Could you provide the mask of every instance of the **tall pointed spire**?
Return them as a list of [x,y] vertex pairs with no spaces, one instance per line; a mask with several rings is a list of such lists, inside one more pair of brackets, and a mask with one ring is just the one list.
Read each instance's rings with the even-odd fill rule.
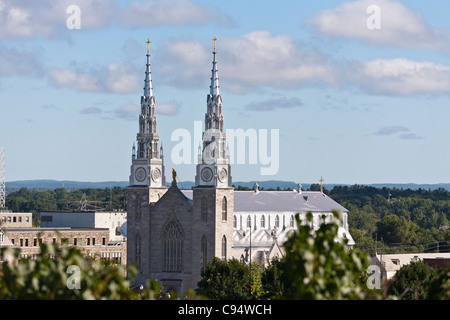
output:
[[207,109],[205,115],[205,129],[202,138],[202,146],[199,146],[199,150],[196,179],[196,186],[213,186],[223,188],[231,187],[230,162],[227,154],[226,143],[226,134],[224,128],[224,117],[222,111],[222,97],[219,91],[219,80],[216,56],[217,55],[216,46],[217,36],[212,39],[214,41],[213,60],[211,79],[210,91],[207,97]]
[[160,187],[165,186],[165,180],[162,150],[158,148],[159,140],[159,136],[157,132],[157,119],[155,110],[156,108],[155,98],[153,92],[150,65],[150,40],[147,40],[147,53],[146,55],[147,59],[144,84],[144,92],[141,98],[141,112],[139,116],[139,131],[137,135],[137,150],[133,147],[132,163],[130,179],[130,185],[146,185],[152,187]]
[[151,76],[151,72],[150,55],[150,45],[151,41],[149,39],[146,41],[147,45],[147,61],[146,66],[144,92],[144,96],[148,98],[152,96],[153,96],[153,92]]
[[216,36],[212,39],[214,42],[213,60],[212,73],[211,80],[210,93],[213,97],[219,95],[219,79],[217,66],[216,55],[217,54],[216,49],[216,41],[218,40]]

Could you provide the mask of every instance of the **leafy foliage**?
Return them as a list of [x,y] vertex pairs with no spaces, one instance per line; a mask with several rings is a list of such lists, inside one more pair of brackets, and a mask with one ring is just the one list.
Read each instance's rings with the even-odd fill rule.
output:
[[[127,299],[159,299],[161,288],[156,281],[148,282],[146,288],[140,291],[129,289],[130,282],[127,277],[125,267],[93,259],[87,259],[80,250],[74,247],[60,246],[55,243],[44,243],[40,245],[41,252],[35,260],[19,258],[20,249],[2,248],[1,253],[3,260],[0,272],[0,300],[20,300],[24,299],[43,300],[83,300],[106,299],[110,300]],[[129,270],[131,279],[136,273],[136,269],[131,266]],[[69,266],[75,266],[76,272],[70,270]],[[73,284],[80,283],[78,288]],[[79,279],[79,282],[74,280]]]
[[225,261],[218,258],[214,257],[212,261],[208,262],[206,267],[202,274],[202,277],[198,284],[198,293],[205,296],[210,299],[215,300],[247,300],[251,298],[250,284],[251,282],[250,273],[250,269],[236,259]]
[[[357,299],[376,298],[378,292],[374,290],[368,290],[365,284],[361,282],[362,275],[366,272],[369,262],[367,255],[362,252],[350,249],[344,242],[337,239],[338,223],[322,223],[318,230],[313,230],[310,224],[301,225],[299,215],[296,216],[298,231],[291,235],[284,245],[286,255],[284,260],[287,280],[284,294],[287,298],[296,299]],[[312,223],[312,213],[307,213],[307,220]],[[334,212],[336,219],[339,213]]]

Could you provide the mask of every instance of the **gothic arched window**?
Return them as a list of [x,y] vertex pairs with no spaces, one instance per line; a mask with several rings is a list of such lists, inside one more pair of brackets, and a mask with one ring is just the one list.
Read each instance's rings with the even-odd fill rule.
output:
[[207,220],[208,207],[207,206],[207,201],[205,197],[202,197],[201,202],[201,220],[206,222]]
[[136,263],[139,269],[140,272],[141,270],[141,239],[139,234],[137,234],[136,237],[135,251]]
[[182,271],[182,263],[183,251],[182,253],[183,239],[182,234],[179,227],[176,223],[172,221],[167,226],[164,231],[163,238],[164,241],[163,246],[163,263],[164,271]]
[[250,228],[251,226],[251,218],[249,215],[247,218],[247,227]]
[[265,219],[264,214],[262,217],[261,215],[261,219],[260,222],[261,228],[265,228]]
[[275,218],[275,227],[279,228],[280,220],[278,214]]
[[233,216],[233,227],[236,228],[237,228],[237,220],[236,216]]
[[227,221],[227,201],[226,197],[223,197],[222,204],[222,219],[223,221]]
[[201,240],[201,262],[200,260],[201,266],[201,271],[203,272],[205,270],[207,262],[207,240],[205,236],[203,236]]
[[295,224],[294,223],[294,217],[295,216],[291,215],[290,220],[290,227],[294,228]]
[[225,234],[222,238],[222,260],[226,260],[227,258],[227,240],[225,236]]

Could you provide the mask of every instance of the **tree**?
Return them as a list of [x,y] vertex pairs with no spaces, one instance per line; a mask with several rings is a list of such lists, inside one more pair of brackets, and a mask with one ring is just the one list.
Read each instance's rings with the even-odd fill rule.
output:
[[[292,234],[284,244],[286,255],[284,260],[288,287],[284,289],[284,295],[291,299],[356,299],[381,298],[381,292],[368,289],[365,283],[361,281],[369,265],[369,260],[365,253],[350,249],[345,242],[337,239],[338,223],[322,223],[316,231],[309,224],[301,225],[298,213],[296,217],[298,230]],[[307,220],[312,223],[312,213],[307,213]],[[334,212],[335,217],[339,219],[338,213]]]
[[[80,250],[75,247],[61,246],[55,243],[47,244],[43,242],[40,246],[41,251],[35,260],[19,258],[20,249],[8,248],[2,248],[1,255],[4,260],[0,272],[0,300],[20,300],[24,299],[41,300],[82,300],[105,299],[115,300],[122,299],[156,299],[160,297],[161,288],[156,281],[149,281],[146,288],[141,291],[129,289],[131,279],[127,279],[125,266],[117,265],[97,260],[85,258]],[[136,269],[130,266],[130,277],[133,278],[136,274]]]
[[286,288],[288,287],[288,282],[286,274],[286,264],[283,257],[283,259],[274,258],[266,268],[262,274],[261,278],[262,288],[264,293],[262,298],[267,299],[278,299],[282,298]]
[[416,231],[418,230],[418,226],[414,223],[412,221],[408,221],[405,217],[391,214],[386,216],[380,221],[377,223],[378,235],[383,238],[385,243],[410,243],[415,241],[416,235]]
[[410,263],[410,264],[403,266],[397,271],[388,288],[388,293],[392,294],[399,297],[404,300],[421,300],[427,298],[427,289],[423,284],[433,280],[436,276],[436,270],[427,265],[424,262],[420,261]]
[[251,299],[250,282],[250,271],[247,265],[242,264],[236,259],[232,259],[227,261],[214,257],[213,260],[208,262],[206,267],[202,274],[201,280],[199,281],[197,293],[213,300],[246,300]]

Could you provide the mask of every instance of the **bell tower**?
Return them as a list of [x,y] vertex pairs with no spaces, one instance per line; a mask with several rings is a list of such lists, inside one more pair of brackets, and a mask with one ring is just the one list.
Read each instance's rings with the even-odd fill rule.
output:
[[139,131],[137,135],[137,151],[135,145],[133,145],[132,154],[132,160],[131,171],[129,181],[129,186],[145,186],[159,188],[166,186],[164,167],[163,148],[159,146],[159,135],[157,132],[157,120],[155,110],[155,98],[153,93],[150,64],[150,41],[147,39],[147,59],[144,86],[144,93],[141,97],[141,111],[139,117]]
[[230,259],[233,240],[234,192],[232,184],[230,160],[226,147],[226,135],[224,131],[224,119],[222,111],[222,97],[219,90],[219,77],[218,73],[216,44],[217,38],[213,37],[214,45],[210,91],[207,97],[207,108],[205,116],[205,126],[202,138],[202,143],[199,147],[198,162],[196,169],[195,187],[193,187],[193,222],[196,227],[194,243],[198,244],[200,248],[192,260],[197,263],[198,271],[202,270],[213,257],[218,257],[222,259]]
[[205,115],[205,130],[202,137],[202,144],[199,148],[198,152],[198,162],[195,181],[195,186],[231,187],[232,183],[229,153],[226,146],[226,134],[224,131],[224,119],[222,111],[222,97],[219,91],[219,78],[216,57],[217,53],[216,48],[217,37],[213,37],[214,45],[211,80],[210,91],[207,97],[207,111]]
[[164,165],[163,149],[159,145],[159,136],[157,132],[157,120],[155,110],[155,99],[152,86],[150,62],[150,40],[147,40],[147,61],[146,66],[143,97],[141,95],[141,111],[139,117],[139,130],[137,134],[137,149],[134,143],[132,153],[132,161],[130,170],[129,185],[127,189],[127,266],[136,265],[139,271],[135,280],[137,284],[144,284],[150,268],[150,236],[151,208],[153,203],[157,202],[168,190],[166,183]]

